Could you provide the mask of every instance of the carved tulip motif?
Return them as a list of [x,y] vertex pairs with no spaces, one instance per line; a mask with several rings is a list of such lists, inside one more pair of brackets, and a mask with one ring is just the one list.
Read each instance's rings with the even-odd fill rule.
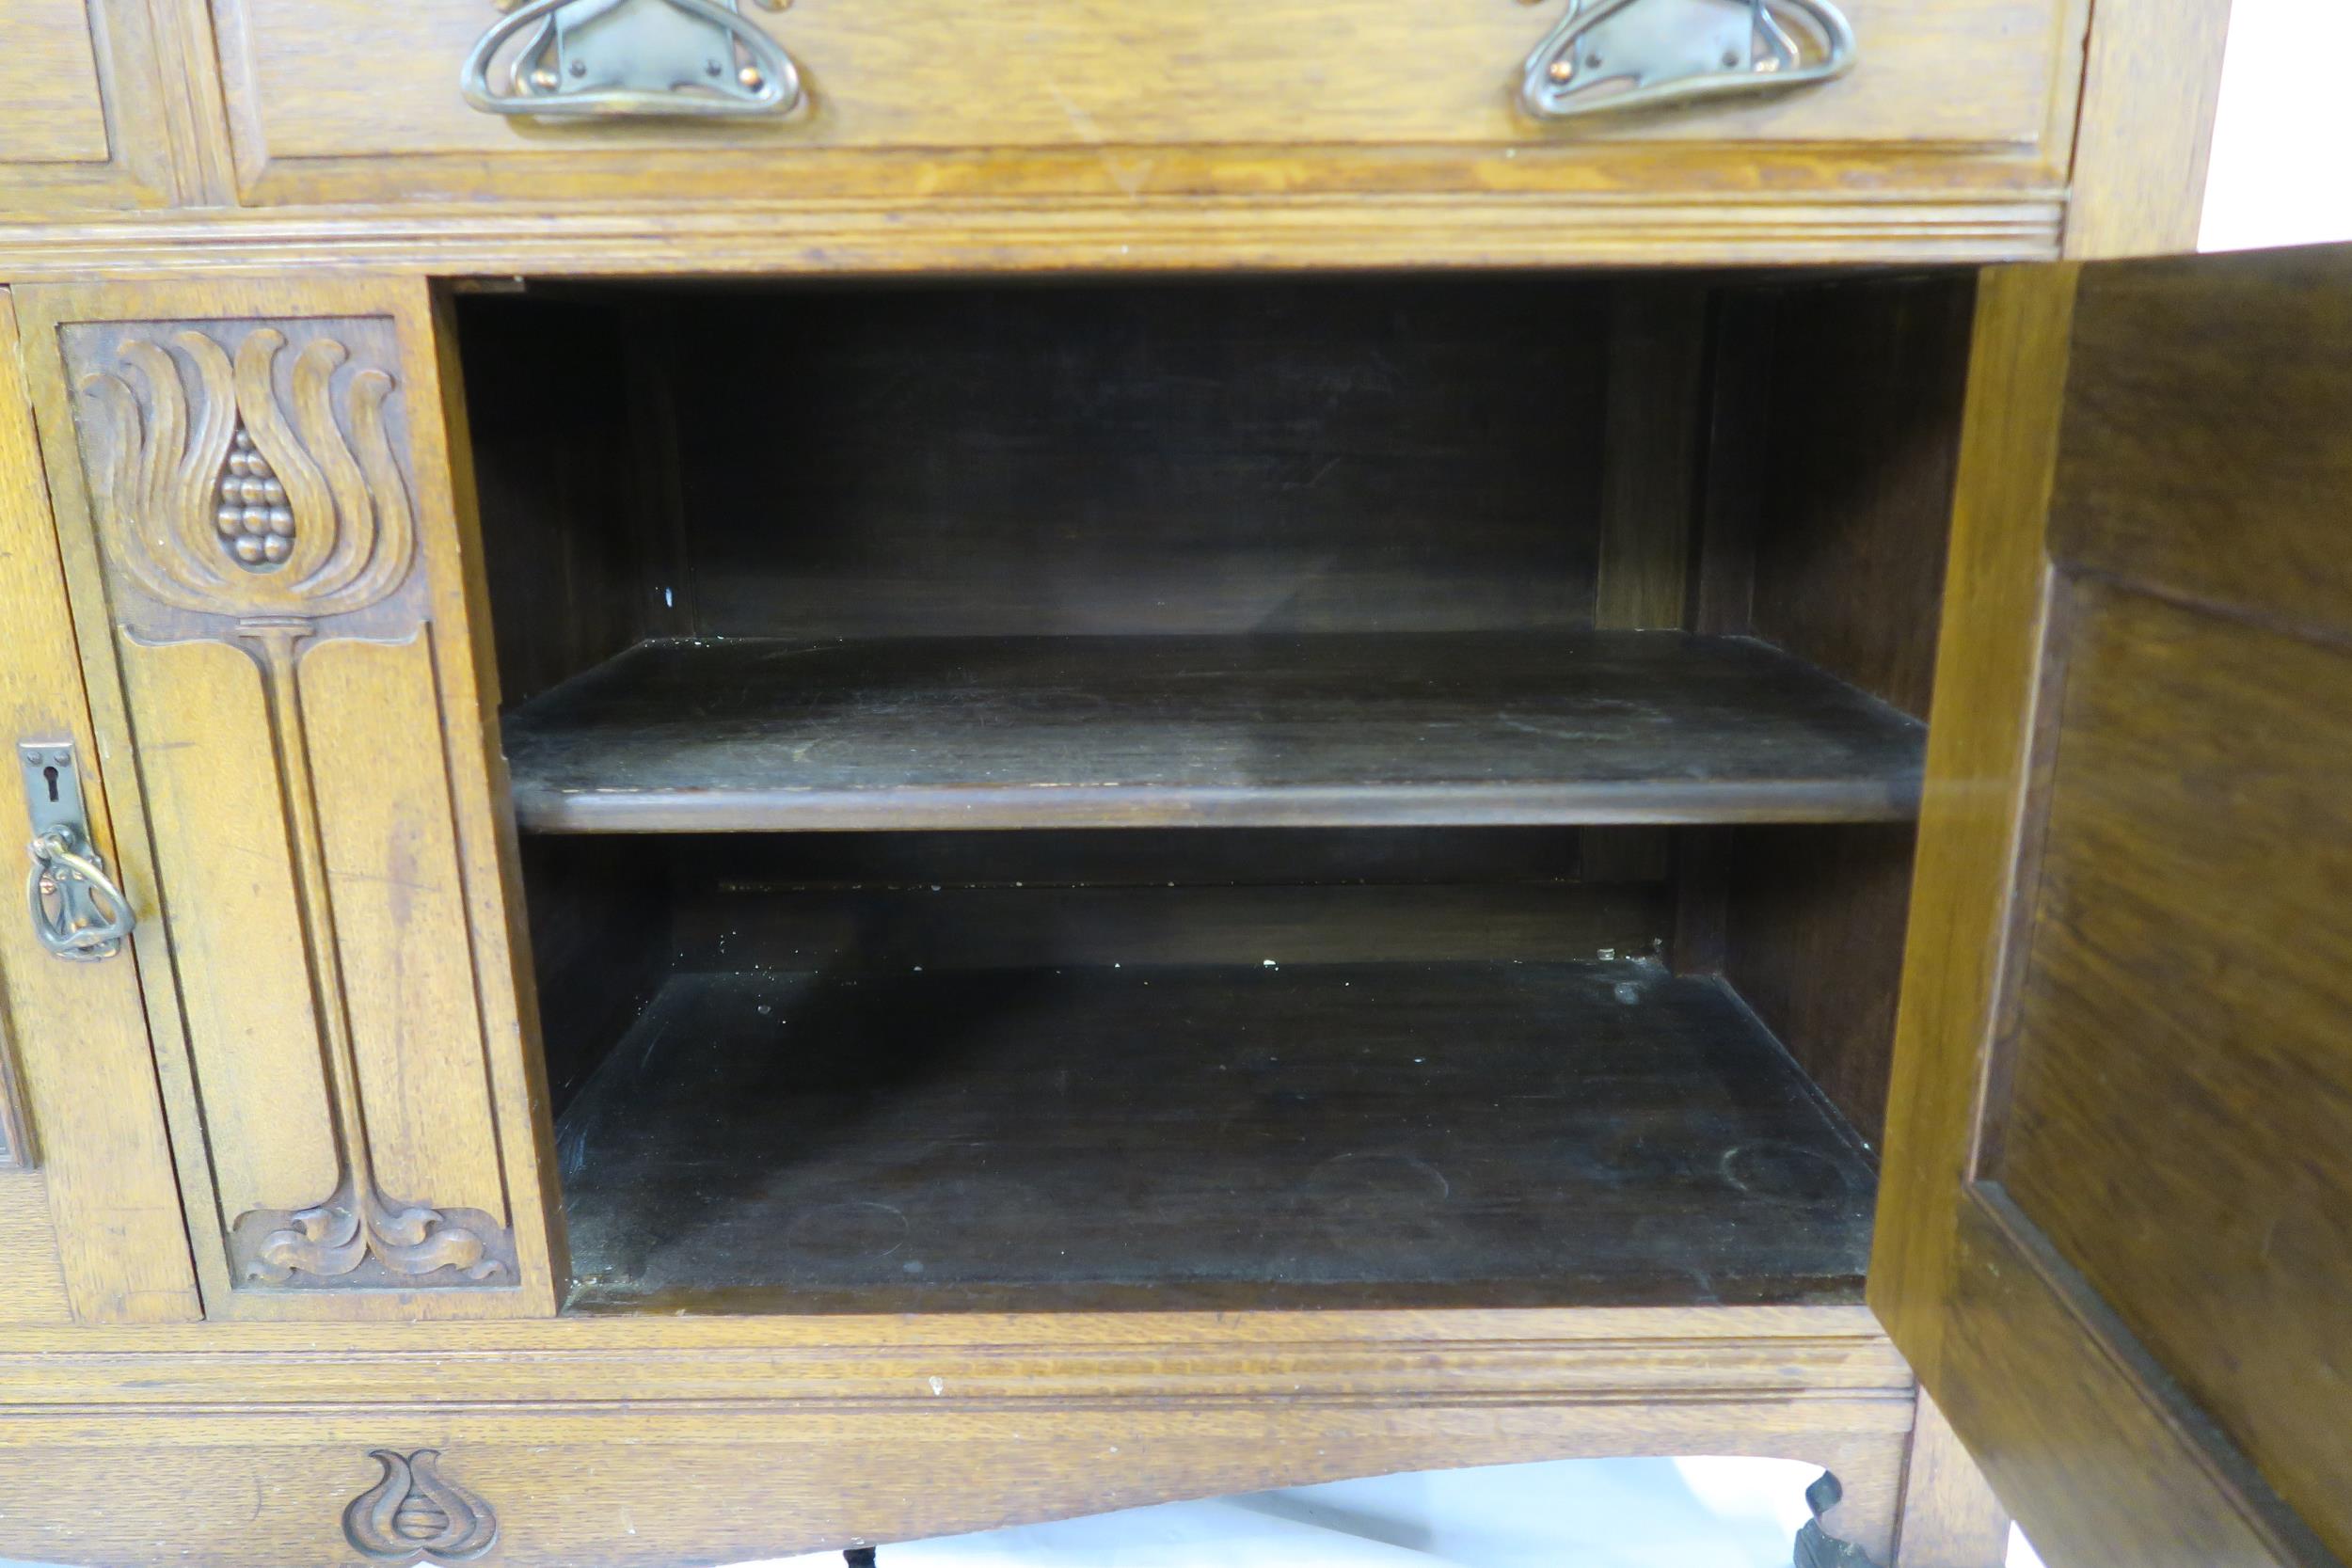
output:
[[[229,1258],[241,1284],[297,1288],[508,1285],[515,1279],[513,1236],[498,1219],[478,1211],[409,1202],[381,1189],[362,1095],[298,665],[302,644],[336,635],[370,635],[345,619],[391,600],[410,579],[420,550],[415,515],[387,417],[396,382],[385,369],[359,364],[329,324],[304,324],[298,348],[278,326],[134,325],[84,375],[86,459],[101,541],[116,570],[126,635],[140,641],[133,622],[161,621],[184,637],[188,615],[228,622],[199,628],[200,638],[234,638],[259,665],[314,1008],[337,1169],[334,1188],[299,1209],[249,1208],[230,1225]],[[390,628],[414,633],[416,621],[386,610]]]
[[[249,330],[232,356],[211,335],[192,328],[173,333],[169,346],[139,337],[121,343],[119,368],[89,375],[83,386],[102,412],[93,489],[117,558],[141,589],[165,605],[199,613],[313,619],[364,610],[400,587],[412,565],[416,543],[413,512],[386,429],[384,406],[394,387],[390,375],[370,367],[346,377],[338,398],[335,379],[349,352],[333,338],[312,338],[293,357],[288,405],[279,404],[276,368],[288,341],[275,326]],[[192,402],[181,368],[184,357],[199,391]]]
[[498,1525],[490,1507],[474,1494],[437,1474],[438,1451],[424,1449],[405,1455],[389,1449],[370,1453],[384,1468],[380,1481],[351,1502],[344,1512],[344,1534],[353,1546],[370,1560],[405,1563],[423,1559],[460,1563],[485,1555],[498,1541]]

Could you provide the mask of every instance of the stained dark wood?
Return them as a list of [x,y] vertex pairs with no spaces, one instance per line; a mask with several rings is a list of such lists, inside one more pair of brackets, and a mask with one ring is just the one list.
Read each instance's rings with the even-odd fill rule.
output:
[[1973,275],[1960,274],[1821,284],[1792,290],[1773,301],[1767,402],[1750,414],[1767,442],[1756,527],[1748,629],[1918,716],[1929,710],[1975,293]]
[[713,293],[677,302],[675,396],[697,633],[806,637],[1420,630],[1594,625],[1610,284],[1534,278],[1259,279],[1216,283],[939,286]]
[[570,832],[1033,826],[1660,822],[1749,819],[1892,819],[1914,810],[1924,731],[1912,720],[1760,644],[1665,632],[1216,638],[908,640],[866,643],[767,641],[648,643],[523,707],[505,723],[518,815],[528,828]]
[[[910,970],[1061,964],[1425,961],[1479,959],[1538,961],[1565,957],[1652,956],[1661,950],[1672,927],[1672,895],[1664,885],[1526,882],[1497,885],[1391,884],[1069,887],[1042,895],[1036,887],[834,888],[777,894],[735,883],[681,896],[675,919],[678,962],[688,968],[859,968],[894,975]],[[542,838],[548,847],[582,841]]]
[[1609,1303],[1851,1300],[1867,1256],[1871,1170],[1783,1053],[1719,985],[1624,963],[1075,967],[833,975],[809,972],[681,974],[671,982],[559,1128],[580,1303],[888,1309],[1434,1301]]
[[683,572],[662,459],[672,430],[660,356],[628,335],[648,309],[620,315],[587,302],[498,296],[456,300],[474,477],[484,520],[484,563],[491,591],[501,688],[507,701],[522,701],[649,636],[690,629],[675,603]]
[[1903,824],[1746,827],[1731,831],[1726,870],[1725,942],[1722,972],[1866,1140],[1875,1147],[1883,1137],[1913,870],[1915,827]]
[[[1973,277],[1944,275],[1825,282],[1732,293],[1719,311],[1698,599],[1699,626],[1761,637],[1915,715],[1930,705],[1975,293]],[[1727,835],[1714,883],[1683,883],[1684,903],[1721,897],[1722,972],[1866,1137],[1877,1144],[1884,1118],[1912,870],[1913,833],[1908,823],[1832,828],[1744,826]]]
[[1995,273],[1983,281],[1902,1012],[1871,1303],[2021,1523],[2054,1563],[2336,1566],[2352,1551],[2352,1460],[2343,1415],[2352,1359],[2344,1302],[2352,1288],[2352,1081],[2345,1053],[2352,829],[2342,783],[2352,750],[2352,580],[2344,567],[2344,498],[2352,415],[2352,246],[2321,251]]
[[2352,655],[2135,595],[2090,588],[2078,599],[2030,946],[2022,985],[2007,1122],[1997,1161],[1984,1169],[2303,1516],[2339,1555],[2352,1553],[2352,1448],[2342,1440],[2340,1391],[2352,1373],[2352,1053],[2345,1049],[2352,999],[2352,801],[2344,785],[2352,752]]
[[660,861],[631,839],[556,839],[529,837],[519,847],[539,1013],[539,1027],[548,1091],[559,1112],[588,1079],[610,1048],[660,988],[674,951],[672,880]]
[[2352,441],[2344,437],[2352,399],[2344,357],[2352,349],[2352,245],[2330,245],[2141,263],[2094,272],[2080,293],[2076,347],[2068,382],[2065,436],[2050,509],[2051,552],[2064,562],[2325,636],[2343,637],[2352,622],[2352,550],[2345,549],[2344,498],[2352,492]]

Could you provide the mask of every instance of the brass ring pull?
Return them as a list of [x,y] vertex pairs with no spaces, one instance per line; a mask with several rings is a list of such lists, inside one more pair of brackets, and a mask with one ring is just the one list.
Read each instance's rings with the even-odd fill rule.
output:
[[27,847],[33,862],[27,883],[27,903],[38,940],[54,956],[74,961],[97,961],[117,956],[135,924],[129,901],[109,875],[100,855],[70,829],[59,827],[40,832]]
[[[783,49],[739,12],[736,0],[529,0],[494,24],[476,43],[462,66],[459,87],[469,104],[489,114],[538,117],[732,117],[786,114],[800,103],[803,93],[798,68]],[[523,34],[531,34],[494,88],[490,72],[495,58]]]
[[[1547,119],[1773,90],[1830,81],[1851,70],[1858,51],[1851,24],[1830,0],[1570,0],[1568,12],[1526,58],[1518,98],[1529,114]],[[1778,12],[1801,13],[1817,38],[1800,41]]]

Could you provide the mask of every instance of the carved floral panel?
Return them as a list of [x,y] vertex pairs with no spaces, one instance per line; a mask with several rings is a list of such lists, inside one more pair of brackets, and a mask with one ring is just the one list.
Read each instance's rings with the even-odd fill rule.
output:
[[465,913],[464,860],[455,836],[436,648],[393,323],[363,317],[266,321],[68,323],[61,335],[166,918],[232,1284],[239,1290],[501,1288],[516,1283],[516,1256],[486,1084],[482,1002]]

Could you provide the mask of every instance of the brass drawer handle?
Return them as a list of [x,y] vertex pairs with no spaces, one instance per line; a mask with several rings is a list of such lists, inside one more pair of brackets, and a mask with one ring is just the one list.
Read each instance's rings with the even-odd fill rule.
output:
[[[1851,24],[1830,0],[1570,0],[1568,12],[1527,58],[1518,97],[1529,113],[1547,119],[1786,88],[1831,80],[1851,70],[1858,51]],[[1801,40],[1784,19],[1782,12],[1802,13],[1817,37]]]
[[135,922],[128,898],[112,879],[99,851],[89,843],[72,742],[42,742],[19,744],[28,816],[34,832],[28,849],[32,863],[26,884],[28,910],[37,939],[53,955],[72,961],[98,961],[119,955]]
[[[798,69],[783,49],[739,12],[739,0],[528,0],[484,33],[463,64],[460,86],[467,103],[486,113],[538,117],[727,117],[785,114],[803,96]],[[493,86],[491,68],[513,40],[528,36]],[[760,0],[771,8],[781,8],[782,0]]]

